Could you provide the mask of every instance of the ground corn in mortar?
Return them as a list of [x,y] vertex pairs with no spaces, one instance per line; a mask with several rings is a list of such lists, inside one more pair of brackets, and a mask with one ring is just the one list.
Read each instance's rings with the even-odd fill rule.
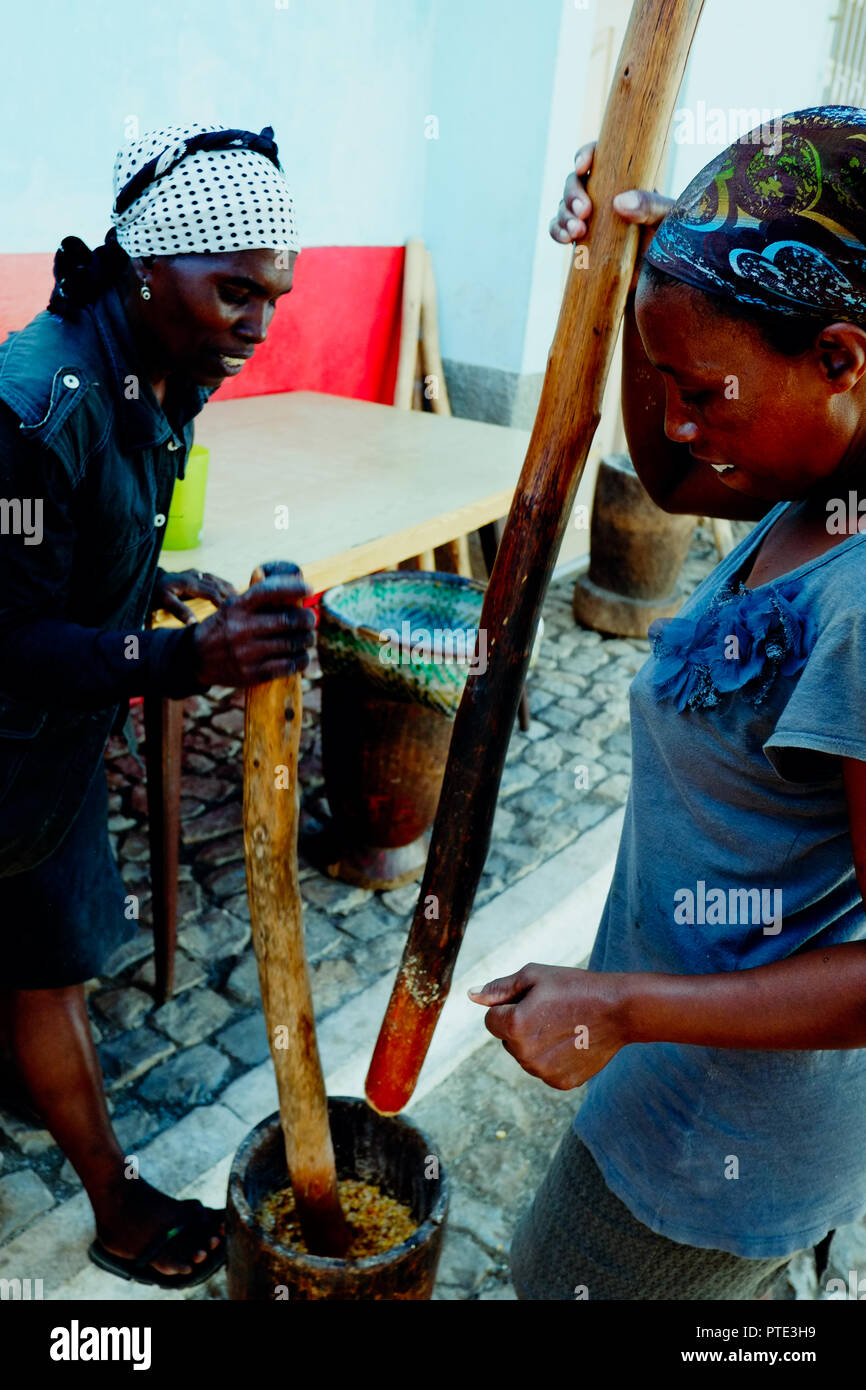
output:
[[[384,1253],[408,1238],[417,1228],[407,1206],[382,1192],[377,1185],[356,1179],[338,1180],[339,1199],[347,1222],[354,1234],[345,1259],[359,1259]],[[304,1253],[308,1253],[295,1209],[294,1194],[290,1186],[270,1195],[257,1210],[257,1217],[268,1234],[284,1245]]]

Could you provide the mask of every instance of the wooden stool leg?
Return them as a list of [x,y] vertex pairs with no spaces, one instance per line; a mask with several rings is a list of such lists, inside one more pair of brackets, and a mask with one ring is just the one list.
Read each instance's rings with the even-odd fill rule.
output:
[[161,1004],[173,995],[177,918],[181,774],[184,701],[146,696],[144,707],[154,946],[156,997]]
[[526,732],[529,728],[531,718],[526,687],[524,684],[518,709],[518,724],[522,732]]
[[[485,564],[489,576],[492,571],[502,531],[502,523],[497,520],[479,528],[478,532]],[[529,727],[531,717],[526,687],[524,684],[518,709],[518,725],[522,732],[526,732]]]

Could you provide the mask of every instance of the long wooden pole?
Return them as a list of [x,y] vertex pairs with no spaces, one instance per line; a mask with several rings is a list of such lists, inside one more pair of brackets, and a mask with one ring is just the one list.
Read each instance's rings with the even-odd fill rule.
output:
[[411,409],[419,350],[419,333],[422,303],[427,265],[425,242],[417,237],[406,242],[404,266],[400,346],[393,404],[397,409]]
[[681,78],[704,0],[636,0],[613,80],[595,156],[591,188],[594,209],[587,236],[569,274],[528,451],[486,594],[480,625],[487,632],[487,670],[469,678],[457,715],[424,878],[409,935],[367,1077],[366,1092],[370,1104],[382,1113],[399,1113],[411,1096],[444,1002],[489,845],[499,784],[543,600],[601,411],[603,393],[637,253],[639,228],[623,221],[611,206],[614,195],[628,188],[651,187],[656,179]]
[[[325,1087],[316,1038],[297,872],[298,766],[302,708],[301,676],[296,675],[252,687],[246,693],[244,755],[244,847],[252,933],[270,1048],[276,1076],[287,1163],[302,1232],[311,1254],[343,1256],[352,1238],[340,1206]],[[259,583],[265,575],[260,568],[253,573],[251,584]]]
[[437,296],[435,276],[431,252],[427,249],[424,287],[422,297],[421,332],[422,374],[425,378],[432,375],[436,380],[436,388],[431,397],[432,412],[450,417],[452,415],[440,349]]

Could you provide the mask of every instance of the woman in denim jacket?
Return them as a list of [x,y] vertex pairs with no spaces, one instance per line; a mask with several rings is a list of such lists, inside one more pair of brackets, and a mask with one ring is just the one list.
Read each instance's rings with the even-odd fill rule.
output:
[[[202,1281],[224,1260],[223,1213],[164,1195],[141,1178],[127,1181],[124,1155],[111,1126],[85,1004],[84,982],[101,971],[105,958],[137,929],[109,847],[103,749],[132,695],[184,696],[216,684],[244,687],[306,668],[313,621],[297,566],[278,562],[262,583],[241,597],[213,575],[164,575],[156,564],[173,488],[193,442],[193,418],[226,377],[236,374],[266,336],[277,298],[290,291],[298,246],[292,203],[270,127],[260,133],[191,124],[148,133],[121,149],[115,165],[112,228],[93,254],[76,237],[65,238],[55,259],[55,287],[48,308],[0,345],[0,493],[4,510],[0,539],[0,913],[6,941],[0,991],[0,1042],[25,1094],[79,1175],[93,1207],[97,1235],[90,1258],[123,1277],[173,1288]],[[182,598],[198,595],[219,605],[214,616],[178,630],[142,631],[147,612],[161,605],[189,620]]]

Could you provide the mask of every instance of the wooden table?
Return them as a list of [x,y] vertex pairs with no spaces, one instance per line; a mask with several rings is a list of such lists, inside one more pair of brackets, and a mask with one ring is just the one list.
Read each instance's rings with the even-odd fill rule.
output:
[[[530,438],[527,431],[310,392],[295,392],[208,404],[196,423],[196,441],[210,450],[203,542],[196,550],[163,552],[162,565],[169,570],[198,569],[218,574],[245,589],[254,566],[268,559],[290,559],[301,566],[314,593],[399,562],[476,530],[507,513]],[[288,508],[288,529],[280,529],[278,508]]]
[[[395,568],[399,563],[494,522],[508,512],[529,441],[528,431],[310,392],[296,392],[209,403],[196,421],[195,441],[210,449],[203,541],[193,550],[163,552],[159,561],[166,571],[209,570],[244,590],[256,565],[275,558],[299,563],[308,586],[316,593],[379,569]],[[148,795],[157,995],[164,1000],[172,994],[176,924],[183,701],[145,700]],[[213,611],[211,604],[195,600],[189,605],[200,619]],[[156,625],[179,626],[178,620],[160,612]]]

